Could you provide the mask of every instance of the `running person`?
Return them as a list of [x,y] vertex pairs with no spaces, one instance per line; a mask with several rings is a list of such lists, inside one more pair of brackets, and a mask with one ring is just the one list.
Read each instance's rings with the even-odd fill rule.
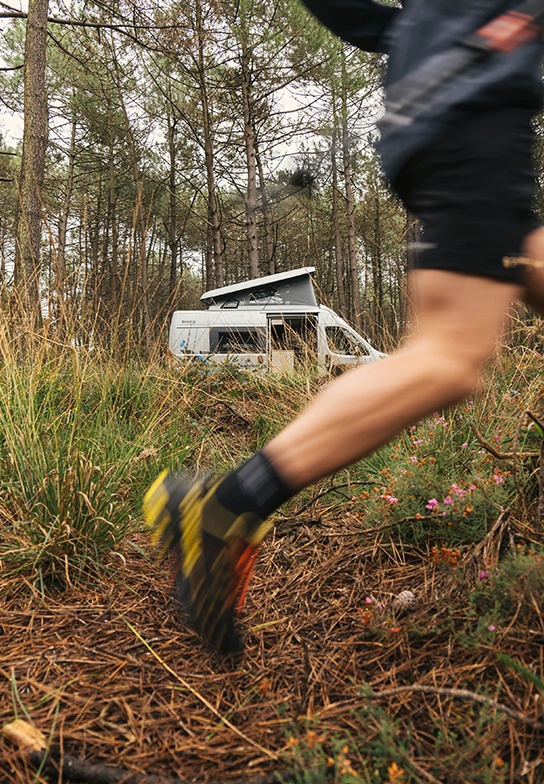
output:
[[[530,154],[533,138],[531,119],[541,106],[542,37],[537,31],[510,52],[500,52],[482,60],[469,79],[453,79],[439,99],[406,127],[384,135],[378,146],[386,174],[408,210],[422,220],[424,231],[420,254],[408,277],[415,315],[413,332],[402,348],[384,360],[347,372],[322,391],[301,415],[257,453],[226,476],[190,481],[164,471],[149,489],[144,500],[144,514],[165,549],[177,554],[176,590],[192,625],[209,644],[224,653],[243,649],[243,639],[237,627],[236,605],[254,554],[266,532],[266,518],[302,488],[370,454],[419,418],[467,398],[479,385],[481,367],[492,354],[512,302],[523,300],[544,314],[544,268],[523,261],[544,260],[544,231],[531,211],[536,179]],[[509,0],[409,0],[402,9],[367,0],[304,0],[311,11],[334,32],[361,49],[389,54],[385,101],[401,78],[517,4]],[[507,267],[502,260],[513,257],[521,262]]]

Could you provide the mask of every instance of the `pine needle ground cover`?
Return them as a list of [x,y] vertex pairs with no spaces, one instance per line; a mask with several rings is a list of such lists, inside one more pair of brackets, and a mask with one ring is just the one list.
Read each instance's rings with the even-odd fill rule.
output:
[[[543,650],[542,596],[544,588],[541,359],[535,354],[507,352],[490,373],[487,391],[453,410],[420,421],[372,458],[312,488],[282,509],[262,551],[245,605],[246,653],[241,660],[223,661],[204,649],[181,621],[163,565],[157,564],[138,509],[143,490],[161,467],[183,465],[189,470],[226,469],[259,447],[310,398],[318,386],[312,379],[244,373],[230,367],[216,369],[119,366],[103,357],[45,353],[29,367],[7,357],[0,395],[0,422],[3,429],[1,506],[0,725],[22,719],[44,733],[53,759],[73,758],[120,772],[147,775],[149,781],[277,781],[277,774],[292,782],[500,784],[544,781]],[[32,763],[6,735],[0,737],[0,780],[14,784],[60,781],[60,776]]]

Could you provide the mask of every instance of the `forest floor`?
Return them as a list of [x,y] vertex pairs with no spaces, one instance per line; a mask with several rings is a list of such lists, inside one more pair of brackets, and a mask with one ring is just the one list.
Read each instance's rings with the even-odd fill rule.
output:
[[[467,783],[523,782],[537,784],[544,781],[542,686],[544,635],[540,589],[544,582],[544,565],[538,536],[508,514],[500,515],[484,540],[460,553],[403,547],[387,525],[363,537],[350,514],[340,516],[336,513],[285,520],[264,543],[247,598],[243,621],[248,636],[244,656],[223,660],[202,646],[180,617],[164,566],[154,562],[144,534],[127,539],[122,551],[109,555],[110,577],[101,577],[94,586],[74,585],[47,597],[3,582],[0,618],[0,726],[19,718],[34,724],[58,750],[57,756],[153,776],[149,781],[231,782],[270,781],[283,772],[288,781]],[[0,736],[1,784],[61,781],[60,775],[37,771],[8,738]],[[492,570],[504,557],[511,559],[509,571]]]

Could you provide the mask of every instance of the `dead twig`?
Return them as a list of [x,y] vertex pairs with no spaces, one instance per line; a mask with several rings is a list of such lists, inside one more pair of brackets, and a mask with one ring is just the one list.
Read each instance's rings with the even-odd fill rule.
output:
[[[534,451],[530,451],[518,454],[516,450],[509,452],[500,452],[488,442],[473,423],[471,423],[471,428],[479,444],[487,451],[499,460],[512,460],[538,457],[541,452]],[[530,412],[523,412],[523,416],[524,416]]]
[[319,500],[332,492],[337,492],[345,488],[356,486],[364,486],[373,485],[376,483],[369,481],[352,481],[336,485],[332,485],[315,495],[305,504],[289,515],[289,517],[295,517],[300,515]]
[[407,692],[433,694],[455,698],[469,700],[490,707],[507,715],[537,730],[544,730],[544,723],[535,721],[522,713],[490,698],[465,689],[427,686],[423,685],[413,684],[414,685],[401,686],[376,692],[369,692],[364,695],[369,699],[381,699]]

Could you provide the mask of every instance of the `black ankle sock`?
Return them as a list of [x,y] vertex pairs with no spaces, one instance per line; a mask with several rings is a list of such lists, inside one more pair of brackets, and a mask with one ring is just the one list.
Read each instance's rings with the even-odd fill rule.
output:
[[294,494],[278,474],[262,450],[227,475],[217,488],[216,497],[225,508],[237,515],[249,512],[256,514],[263,520],[267,517]]

